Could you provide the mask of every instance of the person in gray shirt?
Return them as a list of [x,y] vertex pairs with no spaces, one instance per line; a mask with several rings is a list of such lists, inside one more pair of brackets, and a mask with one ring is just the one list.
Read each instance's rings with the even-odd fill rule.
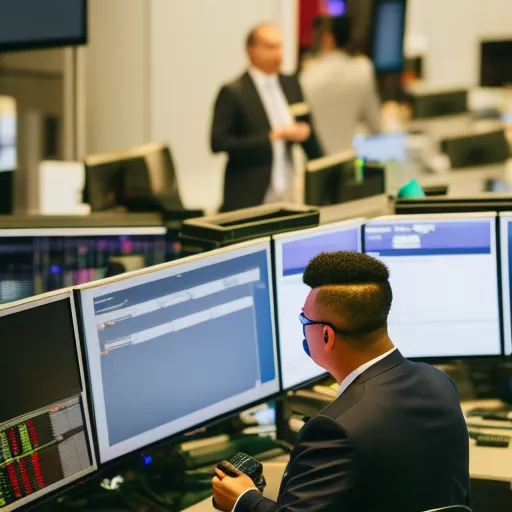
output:
[[380,103],[373,64],[365,55],[353,55],[347,50],[351,38],[350,21],[349,17],[331,17],[324,19],[320,35],[320,53],[307,63],[300,77],[301,85],[311,112],[314,117],[318,137],[326,155],[340,152],[352,147],[352,140],[360,123],[364,124],[371,133],[379,133],[381,129],[380,112]]

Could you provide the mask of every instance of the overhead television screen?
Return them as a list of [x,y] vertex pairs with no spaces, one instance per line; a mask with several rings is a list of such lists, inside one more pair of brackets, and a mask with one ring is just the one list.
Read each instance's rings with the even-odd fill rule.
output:
[[85,44],[87,37],[87,0],[0,0],[0,51],[8,51],[72,45]]

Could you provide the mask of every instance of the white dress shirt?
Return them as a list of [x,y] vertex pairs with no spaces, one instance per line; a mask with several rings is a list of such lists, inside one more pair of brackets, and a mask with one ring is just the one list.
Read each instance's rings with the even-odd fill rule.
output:
[[340,384],[338,392],[337,397],[340,397],[343,393],[356,379],[359,376],[373,366],[396,350],[396,347],[395,347],[383,354],[369,361],[358,368],[349,374]]
[[[249,74],[253,81],[272,129],[292,124],[294,120],[290,111],[288,102],[281,87],[279,80],[278,75],[267,75],[255,68],[249,68]],[[292,201],[294,188],[293,177],[293,163],[285,141],[272,141],[272,147],[273,157],[272,161],[271,182],[264,201],[266,203],[284,201]]]
[[339,153],[352,147],[352,140],[360,124],[365,124],[371,133],[377,133],[381,131],[380,112],[380,100],[378,94],[374,68],[372,62],[365,56],[352,56],[341,50],[338,50],[321,54],[305,66],[300,78],[301,85],[315,121],[316,132],[322,146],[327,155]]
[[[362,365],[348,375],[341,383],[338,392],[337,397],[339,398],[348,387],[355,381],[357,377],[361,375],[370,368],[388,356],[397,349],[394,346],[393,348],[381,355],[373,359]],[[250,491],[255,490],[259,492],[257,489],[248,489],[241,494],[238,498],[232,511],[235,512],[236,506],[244,494]]]

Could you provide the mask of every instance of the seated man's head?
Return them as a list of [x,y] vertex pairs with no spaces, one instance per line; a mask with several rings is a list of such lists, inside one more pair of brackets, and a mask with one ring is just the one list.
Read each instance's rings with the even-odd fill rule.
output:
[[305,346],[314,361],[333,375],[339,381],[357,367],[385,352],[393,346],[387,334],[387,321],[392,301],[392,293],[389,281],[389,271],[383,263],[372,257],[362,253],[341,252],[322,253],[312,259],[304,271],[303,280],[311,289],[305,302],[301,319],[304,325]]

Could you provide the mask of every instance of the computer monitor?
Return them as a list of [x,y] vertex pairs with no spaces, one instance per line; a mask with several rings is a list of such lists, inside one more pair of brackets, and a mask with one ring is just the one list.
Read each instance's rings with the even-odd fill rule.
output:
[[0,307],[0,359],[3,369],[0,373],[0,475],[0,510],[12,510],[27,507],[50,493],[85,477],[97,469],[92,440],[87,398],[75,319],[72,292],[68,290]]
[[364,251],[381,260],[389,267],[393,294],[393,302],[389,319],[389,329],[390,337],[407,358],[441,358],[480,356],[497,356],[501,354],[500,315],[497,257],[496,228],[496,213],[467,214],[382,217],[368,221],[364,229]]
[[162,226],[146,227],[82,228],[36,228],[28,229],[0,228],[0,305],[35,295],[104,278],[113,274],[162,263],[177,256],[178,248],[166,240],[166,229]]
[[186,432],[229,413],[276,395],[280,388],[274,327],[270,251],[270,239],[233,246],[129,275],[84,287],[79,291],[99,449],[100,462],[109,461],[176,434]]
[[506,355],[512,355],[512,285],[511,281],[512,277],[512,211],[500,213],[500,234],[501,256],[502,295],[504,334],[504,349]]
[[504,129],[489,132],[460,137],[447,138],[441,141],[441,150],[449,157],[452,169],[481,166],[505,162],[511,155],[510,147]]
[[400,132],[396,133],[386,133],[375,135],[366,135],[360,134],[355,136],[353,140],[353,146],[357,153],[357,157],[368,162],[389,164],[394,163],[406,163],[408,158],[407,141],[407,134]]
[[417,92],[413,91],[408,94],[408,98],[412,111],[412,119],[424,119],[463,114],[468,112],[468,92],[466,88],[460,90],[432,91],[423,91]]
[[275,257],[275,286],[282,384],[285,390],[296,388],[325,374],[325,370],[315,364],[306,354],[303,349],[303,335],[302,326],[299,321],[299,315],[310,289],[302,282],[303,272],[310,260],[321,252],[344,251],[361,251],[361,229],[364,219],[360,218],[352,220],[276,236],[274,237]]
[[373,22],[371,34],[370,56],[374,64],[377,73],[386,73],[400,71],[404,68],[404,41],[406,10],[406,0],[375,0],[373,8]]
[[0,0],[0,52],[38,48],[67,46],[87,43],[87,0],[47,0],[43,2],[36,0]]
[[512,54],[512,39],[506,40],[493,40],[481,41],[480,46],[480,87],[504,87],[512,85],[512,63],[510,57]]
[[164,143],[155,142],[139,147],[113,153],[88,156],[85,161],[86,182],[84,192],[84,202],[90,203],[92,211],[102,211],[120,207],[124,207],[130,211],[182,210],[183,206],[179,193],[177,179],[171,154],[168,146]]
[[382,194],[386,192],[386,183],[385,168],[381,165],[363,162],[356,159],[356,153],[352,149],[338,154],[309,161],[306,167],[305,180],[305,204],[316,206],[327,206],[361,199]]

